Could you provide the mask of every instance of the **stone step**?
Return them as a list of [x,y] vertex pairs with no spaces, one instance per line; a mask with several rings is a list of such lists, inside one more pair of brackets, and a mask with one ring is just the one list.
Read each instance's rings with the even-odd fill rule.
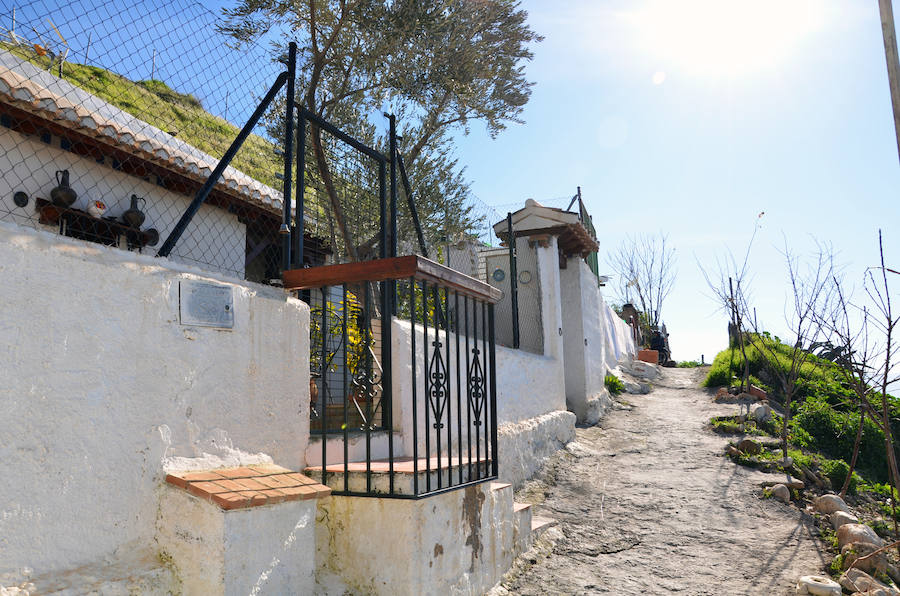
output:
[[557,524],[557,520],[545,517],[537,516],[533,516],[531,523],[531,531],[534,539],[538,537],[551,527]]
[[529,549],[533,542],[532,524],[533,510],[531,504],[515,502],[513,502],[514,534],[513,545],[516,557]]

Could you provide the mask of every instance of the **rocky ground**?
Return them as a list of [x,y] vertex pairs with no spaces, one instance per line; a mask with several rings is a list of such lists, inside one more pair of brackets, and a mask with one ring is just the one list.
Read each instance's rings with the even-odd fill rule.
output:
[[799,576],[822,572],[831,558],[822,545],[814,519],[793,506],[761,497],[760,483],[779,476],[735,465],[723,455],[727,439],[707,430],[710,417],[737,413],[740,406],[714,403],[712,393],[699,387],[706,369],[666,369],[648,395],[621,395],[612,411],[595,427],[578,429],[577,440],[546,465],[540,477],[522,488],[515,500],[534,503],[536,515],[557,519],[557,525],[546,532],[514,567],[494,594],[621,594],[762,595],[793,594]]

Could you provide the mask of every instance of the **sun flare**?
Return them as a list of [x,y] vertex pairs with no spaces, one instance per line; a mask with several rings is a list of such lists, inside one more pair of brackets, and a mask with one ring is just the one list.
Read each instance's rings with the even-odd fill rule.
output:
[[821,3],[814,0],[758,0],[751,2],[744,0],[658,0],[647,3],[636,15],[642,46],[676,68],[693,74],[726,76],[773,69],[788,56],[813,31],[819,27],[824,16]]

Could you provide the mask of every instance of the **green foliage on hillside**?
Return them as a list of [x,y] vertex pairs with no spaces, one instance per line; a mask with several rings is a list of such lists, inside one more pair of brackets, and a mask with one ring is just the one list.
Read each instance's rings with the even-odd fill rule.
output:
[[[63,67],[63,79],[164,132],[175,133],[179,139],[216,158],[221,158],[239,132],[239,128],[222,119],[207,112],[196,97],[173,90],[164,81],[150,80],[135,82],[111,71],[95,66],[66,62]],[[274,144],[262,137],[251,133],[231,164],[234,168],[275,189],[281,189],[282,185],[273,175],[283,169],[283,161],[273,152]],[[5,50],[44,69],[50,67],[49,58],[37,56],[32,52],[9,44],[0,44],[0,50]],[[50,69],[51,74],[58,75],[56,63]]]
[[[790,441],[794,446],[820,453],[822,458],[841,462],[827,464],[826,475],[842,482],[852,455],[854,442],[860,419],[854,393],[843,384],[841,374],[836,364],[811,355],[801,369],[792,407],[792,417],[789,430]],[[782,396],[772,367],[789,367],[791,347],[782,343],[775,337],[763,337],[778,360],[770,363],[765,355],[751,345],[745,347],[752,383],[768,391],[771,399],[780,403]],[[888,481],[888,470],[884,445],[884,434],[871,419],[865,418],[857,469],[864,477],[882,482]],[[740,348],[732,346],[717,355],[704,382],[706,388],[738,384],[744,364]],[[889,396],[892,433],[900,432],[900,400]],[[872,403],[880,410],[880,394],[874,394]]]
[[[778,394],[781,390],[777,381],[776,369],[786,371],[790,369],[792,347],[780,342],[778,338],[765,334],[756,341],[764,342],[767,347],[763,350],[748,342],[745,350],[749,364],[750,382],[769,391]],[[852,392],[841,385],[840,376],[835,364],[810,354],[808,361],[801,366],[800,373],[794,398],[802,401],[804,398],[823,394],[831,396],[838,402],[852,401],[854,397]],[[707,387],[727,386],[739,381],[743,371],[744,362],[741,350],[738,346],[734,345],[719,353],[714,359],[703,385]],[[776,356],[777,361],[770,361],[769,351]]]

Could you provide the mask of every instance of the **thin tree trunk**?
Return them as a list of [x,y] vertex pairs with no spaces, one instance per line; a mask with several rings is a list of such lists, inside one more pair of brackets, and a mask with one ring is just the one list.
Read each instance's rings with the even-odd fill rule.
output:
[[846,477],[840,492],[840,497],[843,499],[848,491],[852,475],[854,472],[855,466],[857,462],[863,431],[865,415],[865,411],[862,405],[860,405],[860,417],[852,455],[848,473]]
[[791,403],[792,399],[791,392],[785,392],[784,409],[784,413],[782,431],[782,443],[783,457],[785,461],[788,456],[788,428],[791,417]]
[[359,257],[354,240],[347,224],[345,215],[336,192],[333,180],[322,143],[321,130],[313,125],[312,143],[316,160],[322,180],[325,186],[339,231],[345,246],[345,254],[354,261],[358,261]]
[[[889,466],[889,476],[891,488],[891,502],[894,531],[895,536],[900,536],[900,532],[898,532],[897,509],[896,497],[897,487],[900,486],[900,474],[898,474],[898,469],[893,444],[887,400],[887,393],[882,393],[882,419],[884,427],[885,443],[886,454]],[[900,555],[900,547],[898,547],[898,555]]]

